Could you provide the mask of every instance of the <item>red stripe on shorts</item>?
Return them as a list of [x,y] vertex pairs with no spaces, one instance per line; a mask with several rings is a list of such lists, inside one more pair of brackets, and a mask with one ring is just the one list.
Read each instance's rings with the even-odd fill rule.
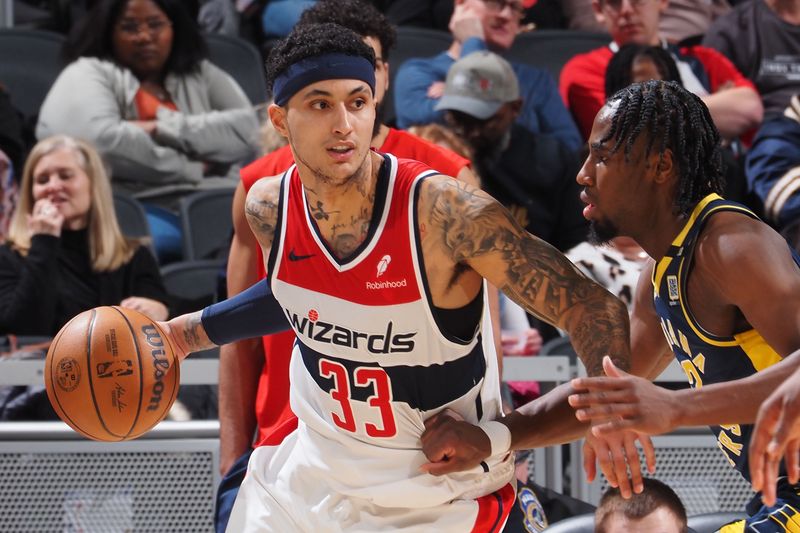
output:
[[475,524],[470,533],[499,533],[505,523],[512,508],[516,493],[514,486],[509,483],[497,491],[486,495],[477,499],[478,507],[478,513]]

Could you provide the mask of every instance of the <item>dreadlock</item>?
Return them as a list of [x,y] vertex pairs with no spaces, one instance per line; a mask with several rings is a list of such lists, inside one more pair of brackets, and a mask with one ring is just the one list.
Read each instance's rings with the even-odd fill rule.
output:
[[666,150],[670,150],[677,164],[679,180],[678,191],[674,204],[678,215],[688,215],[697,203],[709,193],[721,193],[725,183],[720,148],[720,136],[704,103],[696,96],[677,83],[653,80],[633,84],[617,92],[609,98],[606,105],[618,102],[609,131],[599,140],[600,144],[613,140],[611,155],[624,146],[625,161],[628,161],[634,145],[642,132],[646,137],[645,158],[649,155],[658,142],[659,164]]

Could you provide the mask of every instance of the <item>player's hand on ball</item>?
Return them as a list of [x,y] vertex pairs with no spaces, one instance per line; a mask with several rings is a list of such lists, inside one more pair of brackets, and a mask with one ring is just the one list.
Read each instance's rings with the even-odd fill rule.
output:
[[770,506],[775,504],[777,480],[781,458],[785,457],[787,474],[790,483],[795,484],[800,480],[800,373],[794,372],[761,405],[756,420],[749,449],[749,464],[752,486],[756,492],[761,491],[764,504]]
[[458,414],[447,409],[425,421],[425,430],[422,435],[422,449],[429,461],[421,466],[421,470],[437,476],[470,469],[476,467],[485,459],[491,455],[491,443],[489,438],[483,430],[477,426],[464,421]]

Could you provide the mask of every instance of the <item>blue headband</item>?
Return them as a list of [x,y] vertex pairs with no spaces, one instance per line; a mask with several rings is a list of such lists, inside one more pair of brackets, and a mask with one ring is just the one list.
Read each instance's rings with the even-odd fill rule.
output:
[[365,57],[348,55],[340,53],[331,53],[323,55],[307,58],[291,65],[280,75],[275,80],[273,86],[274,102],[280,106],[284,106],[292,96],[306,86],[319,81],[333,79],[355,79],[364,81],[369,85],[374,95],[375,87],[375,74],[374,67]]

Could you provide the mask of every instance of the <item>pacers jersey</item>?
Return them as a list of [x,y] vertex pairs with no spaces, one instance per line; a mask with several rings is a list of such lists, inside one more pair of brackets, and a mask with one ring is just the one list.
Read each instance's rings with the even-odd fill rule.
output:
[[430,508],[456,499],[480,497],[505,485],[512,479],[513,460],[509,454],[488,459],[479,469],[439,478],[418,471],[425,460],[420,440],[425,420],[447,407],[471,423],[498,418],[501,409],[498,372],[486,304],[481,323],[469,340],[456,339],[441,328],[428,291],[417,223],[417,197],[422,180],[437,173],[422,163],[386,155],[378,179],[372,223],[363,244],[344,260],[336,257],[320,234],[316,221],[323,215],[318,206],[310,206],[295,166],[282,176],[279,223],[268,264],[270,286],[297,336],[290,365],[290,405],[300,421],[293,451],[296,476],[315,475],[336,493],[366,499],[382,507]]
[[[655,307],[667,340],[693,388],[707,384],[725,382],[746,377],[778,362],[781,358],[754,328],[728,337],[716,336],[707,331],[695,320],[689,307],[686,292],[687,282],[697,238],[709,217],[721,211],[731,211],[755,218],[754,214],[743,206],[725,200],[713,193],[702,200],[695,208],[682,230],[673,242],[667,255],[657,262],[653,272],[653,280]],[[748,480],[747,450],[753,425],[734,424],[726,426],[711,426],[717,437],[718,445],[731,463]]]

